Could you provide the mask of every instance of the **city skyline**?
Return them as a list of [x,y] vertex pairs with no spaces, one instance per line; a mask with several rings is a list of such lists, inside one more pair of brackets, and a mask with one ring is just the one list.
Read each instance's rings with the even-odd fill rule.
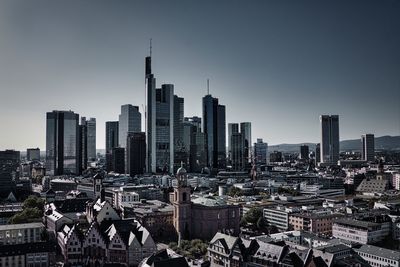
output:
[[[137,106],[142,114],[142,130],[144,125],[145,88],[143,74],[144,58],[149,55],[148,39],[153,38],[153,62],[158,84],[169,83],[174,84],[174,92],[185,99],[185,117],[201,116],[202,99],[207,93],[206,80],[210,78],[210,93],[226,106],[226,124],[238,121],[252,122],[252,141],[261,138],[269,144],[319,142],[319,114],[338,114],[340,118],[340,139],[355,139],[366,133],[373,133],[377,136],[388,135],[400,135],[400,92],[398,74],[400,67],[400,19],[396,15],[400,9],[399,2],[387,1],[377,4],[367,0],[364,4],[338,2],[322,5],[313,0],[304,5],[254,2],[251,6],[235,2],[230,5],[223,1],[219,3],[199,5],[180,2],[178,10],[160,2],[149,16],[147,25],[143,12],[149,5],[137,2],[113,4],[102,2],[96,6],[89,0],[84,6],[72,1],[59,4],[42,1],[35,2],[3,1],[0,5],[0,34],[5,37],[0,41],[0,85],[2,94],[0,123],[7,126],[0,140],[0,149],[24,150],[29,147],[38,147],[45,151],[45,113],[51,110],[72,110],[81,116],[96,118],[97,127],[96,136],[98,149],[105,149],[105,122],[118,120],[121,105],[130,104]],[[205,12],[209,19],[203,22],[197,8]],[[218,20],[220,12],[226,10],[225,22]],[[332,23],[333,18],[341,19]],[[79,5],[79,12],[74,11]]]

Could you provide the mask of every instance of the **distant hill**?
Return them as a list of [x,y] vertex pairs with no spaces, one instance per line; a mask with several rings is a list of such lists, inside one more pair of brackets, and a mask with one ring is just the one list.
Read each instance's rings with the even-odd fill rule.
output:
[[[400,136],[382,136],[375,138],[375,150],[400,150]],[[268,147],[269,152],[275,151],[279,151],[288,153],[293,152],[299,152],[301,145],[308,145],[311,152],[315,150],[315,143],[300,143],[298,144],[285,144],[273,145]],[[340,150],[343,151],[361,151],[361,137],[360,139],[344,140],[340,142]]]

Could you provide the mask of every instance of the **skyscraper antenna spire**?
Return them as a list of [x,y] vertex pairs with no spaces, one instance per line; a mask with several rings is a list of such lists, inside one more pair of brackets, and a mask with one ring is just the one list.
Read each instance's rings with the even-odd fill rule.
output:
[[209,79],[207,79],[207,95],[209,95]]
[[150,38],[150,58],[152,55],[152,38]]

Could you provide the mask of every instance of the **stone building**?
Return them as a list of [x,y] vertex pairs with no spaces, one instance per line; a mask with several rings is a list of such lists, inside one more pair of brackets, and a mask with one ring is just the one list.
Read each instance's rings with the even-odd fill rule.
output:
[[174,226],[181,239],[198,238],[206,239],[210,240],[218,231],[228,231],[237,234],[239,233],[240,211],[240,207],[235,205],[229,205],[221,199],[217,199],[205,197],[200,197],[191,199],[191,187],[187,185],[186,170],[181,166],[177,172],[178,183],[174,188],[174,192],[172,192],[170,198],[174,207]]

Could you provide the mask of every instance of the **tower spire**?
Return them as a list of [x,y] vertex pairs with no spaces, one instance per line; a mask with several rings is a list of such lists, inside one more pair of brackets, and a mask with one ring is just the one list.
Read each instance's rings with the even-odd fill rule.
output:
[[209,95],[209,79],[207,79],[207,95]]
[[150,48],[149,46],[150,50],[150,58],[152,55],[152,38],[150,38]]

